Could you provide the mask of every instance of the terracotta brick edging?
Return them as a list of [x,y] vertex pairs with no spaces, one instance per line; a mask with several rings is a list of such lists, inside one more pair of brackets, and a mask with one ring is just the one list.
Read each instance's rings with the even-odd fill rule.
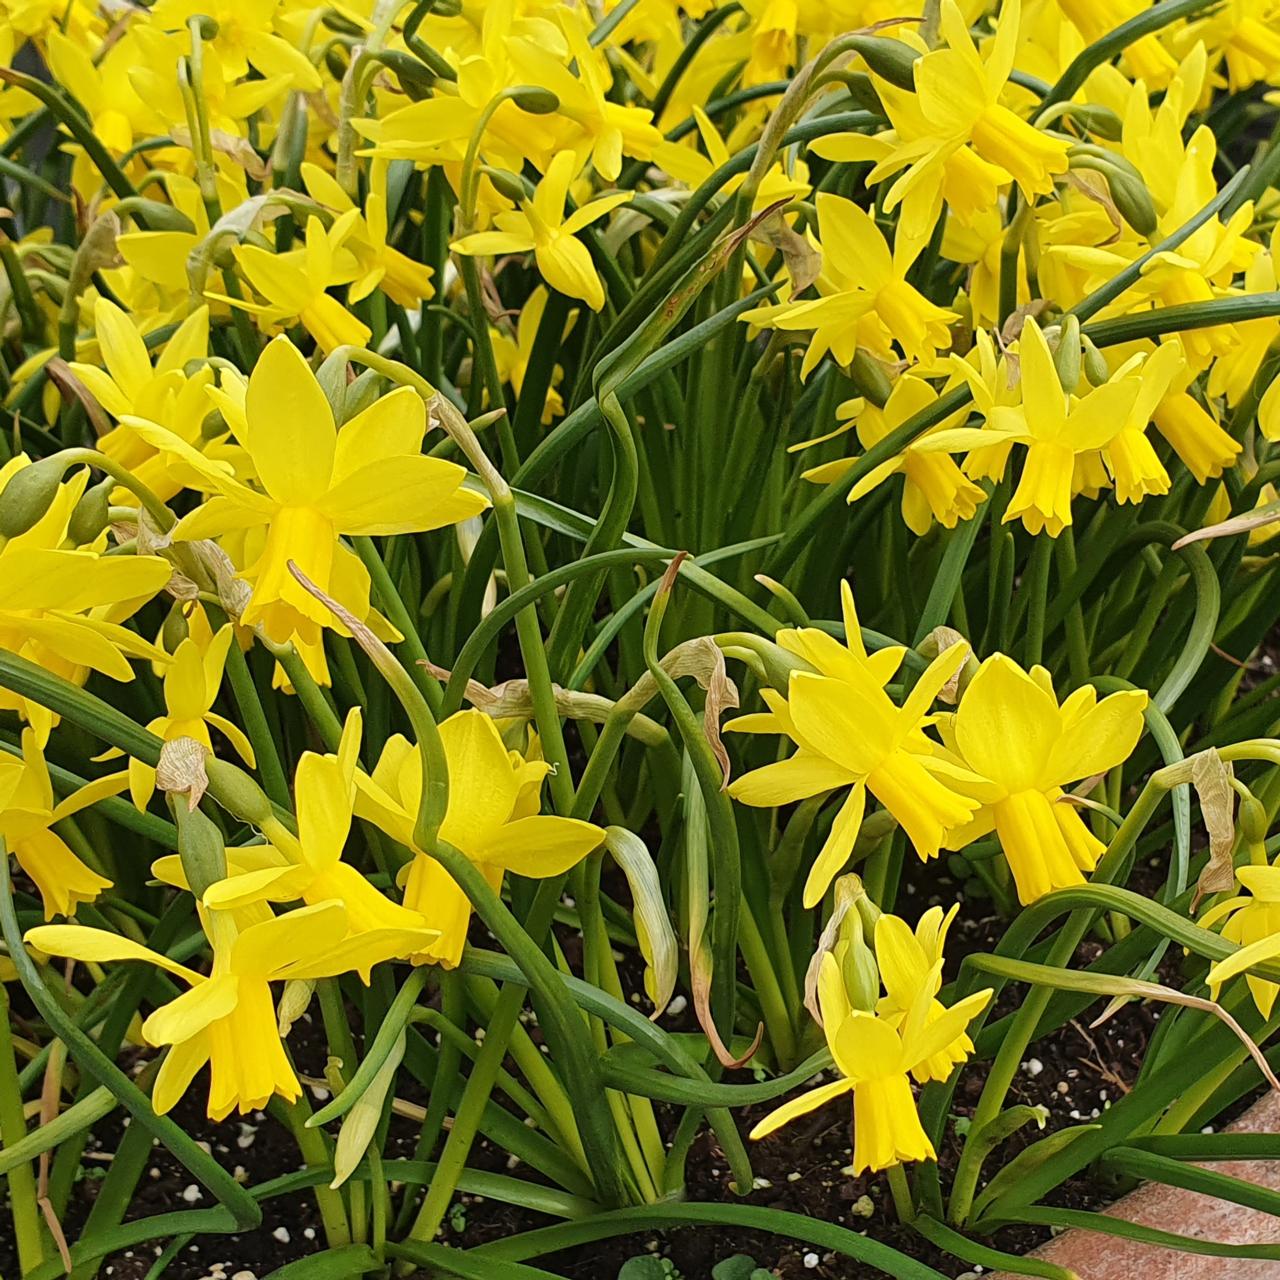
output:
[[[1280,1280],[1280,1261],[1215,1257],[1191,1254],[1098,1233],[1072,1229],[1046,1243],[1033,1255],[1072,1269],[1083,1280]],[[1196,1192],[1148,1183],[1122,1199],[1105,1212],[1130,1221],[1195,1237],[1233,1243],[1280,1242],[1280,1218]],[[1271,1092],[1229,1127],[1230,1132],[1280,1133],[1280,1095]],[[1211,1168],[1280,1191],[1280,1160],[1215,1162]],[[990,1280],[1013,1280],[1004,1274]]]

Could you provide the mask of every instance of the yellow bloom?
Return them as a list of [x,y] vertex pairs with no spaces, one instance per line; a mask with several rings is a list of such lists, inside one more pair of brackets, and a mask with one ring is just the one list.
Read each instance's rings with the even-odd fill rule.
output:
[[1009,173],[1027,197],[1052,193],[1054,175],[1067,171],[1068,142],[1028,123],[999,101],[1012,70],[1022,14],[1019,0],[1010,0],[1001,7],[995,26],[995,37],[983,57],[978,53],[961,10],[953,0],[942,0],[940,30],[946,47],[923,55],[915,64],[915,84],[922,112],[939,137],[954,143],[967,142],[980,159]]
[[[213,380],[213,372],[207,365],[188,378],[183,371],[188,361],[208,356],[208,307],[202,306],[192,313],[169,339],[153,368],[143,335],[128,315],[113,303],[99,297],[94,306],[95,332],[105,369],[77,361],[69,366],[101,406],[116,419],[130,415],[147,418],[173,430],[198,449],[201,445],[201,425],[209,405],[206,390]],[[125,468],[164,502],[183,489],[187,477],[183,470],[126,426],[117,426],[98,441],[99,450]],[[112,496],[115,503],[136,506],[139,500],[129,490],[119,486]]]
[[142,1035],[153,1046],[170,1046],[155,1082],[151,1101],[158,1114],[171,1110],[206,1062],[211,1066],[208,1115],[218,1121],[237,1108],[241,1114],[264,1107],[274,1094],[293,1102],[302,1091],[281,1042],[270,985],[274,981],[317,979],[358,970],[404,954],[419,938],[414,932],[390,930],[347,937],[347,911],[340,902],[324,902],[273,918],[265,905],[234,912],[199,911],[213,954],[212,972],[207,977],[137,943],[102,930],[75,926],[41,926],[28,931],[24,940],[39,952],[90,962],[147,961],[182,979],[191,989],[155,1011],[143,1022]]
[[539,272],[547,283],[568,296],[584,301],[596,312],[604,306],[605,292],[586,245],[574,237],[582,230],[631,198],[631,192],[619,192],[589,201],[566,218],[564,212],[565,202],[579,162],[572,151],[557,152],[530,201],[525,199],[518,210],[497,214],[494,220],[499,230],[478,232],[463,237],[450,246],[456,252],[470,256],[489,256],[499,254],[533,252]]
[[[416,307],[424,300],[434,296],[431,268],[414,260],[388,244],[387,162],[377,160],[371,165],[369,191],[366,197],[362,217],[355,224],[346,245],[358,258],[360,273],[353,279],[348,291],[348,302],[357,303],[379,286],[393,302],[405,307]],[[342,214],[355,207],[349,196],[333,177],[315,164],[305,163],[300,167],[309,194]]]
[[903,650],[892,650],[861,663],[851,654],[837,675],[793,671],[785,699],[772,690],[761,690],[772,714],[752,716],[730,722],[725,729],[753,732],[782,732],[798,746],[794,755],[741,776],[728,787],[731,796],[752,807],[773,807],[839,789],[850,788],[805,883],[804,906],[815,907],[848,860],[862,822],[868,790],[905,829],[922,860],[938,854],[948,829],[967,823],[979,805],[948,784],[979,780],[940,755],[922,727],[934,698],[968,656],[967,645],[955,645],[938,655],[920,677],[901,708],[892,702],[882,687],[902,659]]
[[302,901],[310,905],[336,899],[346,907],[348,931],[353,935],[379,930],[419,930],[419,943],[432,941],[435,932],[425,927],[421,915],[386,898],[355,867],[341,859],[350,830],[357,794],[355,781],[361,732],[361,713],[354,708],[348,716],[336,756],[304,752],[297,765],[294,790],[298,827],[297,837],[276,821],[262,829],[270,844],[238,849],[228,854],[230,876],[205,890],[205,906],[221,909],[239,907],[261,900],[277,902]]
[[[98,549],[68,549],[67,524],[88,483],[88,471],[82,468],[60,487],[48,509],[32,528],[0,545],[0,648],[10,650],[75,683],[83,683],[90,669],[124,682],[134,678],[126,656],[167,659],[163,652],[120,624],[169,582],[171,565],[159,556],[101,555]],[[45,742],[56,717],[41,705],[6,691],[0,691],[0,708],[17,711],[36,729],[39,742]],[[0,467],[0,503],[4,502],[4,489],[15,474],[32,464],[23,454]]]
[[1079,397],[1063,391],[1047,342],[1033,317],[1026,318],[1019,343],[1021,403],[1018,407],[993,402],[985,429],[961,428],[937,432],[918,447],[951,451],[1017,443],[1027,446],[1021,477],[1004,515],[1005,523],[1020,518],[1029,532],[1057,537],[1072,522],[1071,501],[1076,459],[1110,445],[1127,421],[1140,389],[1139,379],[1126,377],[1111,381]]
[[[971,519],[986,496],[985,491],[967,479],[954,461],[943,453],[926,451],[913,444],[894,457],[872,469],[850,490],[847,500],[851,505],[897,473],[903,474],[901,509],[904,522],[919,537],[927,533],[935,520],[946,528],[954,528],[959,521]],[[850,419],[864,448],[868,450],[917,413],[936,402],[938,395],[926,381],[904,373],[899,377],[883,409],[859,400],[846,401],[837,408],[838,417]],[[829,483],[838,479],[853,465],[855,459],[842,459],[807,470],[802,477],[815,483]],[[930,430],[945,430],[945,422]]]
[[125,780],[119,775],[92,781],[55,804],[46,760],[34,732],[30,728],[23,732],[21,759],[0,755],[0,836],[41,893],[46,921],[56,915],[73,916],[78,902],[92,902],[113,883],[95,872],[80,859],[53,828],[56,823],[123,789]]
[[[511,385],[517,397],[521,391],[548,299],[548,290],[543,286],[538,286],[530,294],[517,318],[514,338],[504,331],[490,327],[490,336],[500,377]],[[564,413],[564,401],[556,385],[563,379],[563,368],[555,365],[541,416],[542,425],[547,425]]]
[[[212,710],[220,689],[228,651],[233,639],[233,628],[229,623],[213,636],[207,645],[201,645],[195,637],[189,636],[180,643],[164,673],[163,684],[166,714],[153,719],[146,728],[167,742],[186,737],[197,741],[212,755],[213,749],[210,728],[217,728],[250,768],[255,764],[253,749],[245,733],[233,722]],[[146,809],[154,792],[156,776],[152,766],[132,757],[126,769],[131,797],[140,810]],[[121,753],[113,751],[97,758],[106,759]]]
[[296,317],[327,354],[342,345],[366,346],[372,331],[326,290],[357,278],[359,267],[345,242],[354,230],[360,212],[354,208],[339,216],[327,232],[317,216],[307,219],[304,247],[279,254],[255,245],[237,245],[233,252],[244,277],[267,301],[265,306],[211,292],[208,296],[234,307],[252,312],[270,326]]
[[[439,726],[448,766],[449,800],[439,837],[477,865],[496,892],[507,870],[536,879],[557,876],[568,870],[599,845],[605,833],[592,823],[539,813],[539,791],[550,766],[540,760],[529,760],[505,747],[493,721],[479,710],[463,710]],[[371,777],[357,774],[356,812],[411,849],[422,784],[418,749],[398,734],[389,739]],[[414,958],[453,967],[461,958],[471,912],[470,901],[439,863],[419,850],[404,872],[405,902],[441,935]]]
[[1200,485],[1220,476],[1226,468],[1233,466],[1242,447],[1188,391],[1196,371],[1186,359],[1180,339],[1173,337],[1162,342],[1160,350],[1148,360],[1148,367],[1169,348],[1174,354],[1164,357],[1172,367],[1171,377],[1164,394],[1152,411],[1152,422]]
[[892,344],[896,341],[908,360],[927,360],[951,343],[948,326],[956,314],[933,305],[906,280],[906,274],[922,245],[904,236],[896,237],[892,251],[871,214],[847,199],[821,192],[816,198],[823,269],[817,283],[819,299],[768,305],[743,313],[741,321],[789,331],[814,330],[801,368],[804,378],[829,350],[840,364],[848,365],[861,345],[886,360],[896,359]]
[[1275,0],[1227,0],[1199,19],[1189,23],[1179,37],[1183,45],[1189,48],[1201,41],[1215,58],[1225,61],[1231,94],[1238,93],[1259,81],[1275,84],[1280,78],[1280,7]]
[[430,530],[459,522],[485,509],[487,500],[460,487],[466,472],[458,465],[418,453],[426,425],[425,406],[415,391],[404,387],[385,396],[337,430],[329,403],[310,368],[289,341],[281,336],[267,345],[248,381],[243,406],[221,392],[216,399],[249,457],[260,487],[251,487],[159,425],[134,418],[124,419],[149,442],[191,466],[197,486],[213,496],[178,522],[174,538],[196,540],[249,529],[266,531],[260,554],[242,573],[254,588],[239,621],[245,626],[261,625],[270,638],[281,644],[297,634],[305,644],[318,644],[321,628],[332,623],[330,612],[295,580],[287,565],[292,559],[311,581],[363,619],[368,615],[369,578],[361,562],[339,539],[341,535],[387,535]]
[[1246,981],[1257,1008],[1264,1018],[1270,1018],[1280,985],[1247,972],[1248,966],[1280,956],[1280,865],[1245,865],[1236,869],[1236,878],[1249,893],[1219,902],[1197,921],[1202,927],[1210,928],[1222,921],[1221,936],[1241,946],[1243,960],[1233,956],[1211,967],[1209,977],[1211,999],[1217,1000],[1221,984],[1239,972],[1246,972]]
[[1140,737],[1148,695],[1139,691],[1118,692],[1098,701],[1095,688],[1085,684],[1059,705],[1047,670],[1037,666],[1028,674],[1009,658],[998,654],[984,661],[968,686],[944,735],[967,767],[990,784],[974,791],[984,803],[970,825],[950,833],[947,846],[959,848],[994,828],[1012,870],[1021,902],[1030,903],[1056,888],[1084,883],[1084,873],[1092,870],[1105,847],[1087,828],[1076,808],[1062,800],[1066,785],[1103,773],[1127,759]]
[[934,998],[932,975],[918,984],[909,964],[898,970],[888,948],[883,959],[877,958],[883,966],[887,959],[896,986],[905,993],[908,983],[915,989],[906,1008],[890,1017],[856,1008],[851,1003],[837,960],[831,953],[824,954],[817,986],[824,1032],[840,1078],[784,1104],[758,1123],[749,1135],[756,1140],[843,1094],[854,1093],[854,1172],[877,1171],[903,1162],[935,1159],[935,1151],[919,1120],[909,1078],[911,1073],[927,1072],[929,1063],[939,1055],[950,1053],[956,1044],[969,1042],[964,1030],[990,999],[991,990],[978,991],[950,1009],[942,1009]]

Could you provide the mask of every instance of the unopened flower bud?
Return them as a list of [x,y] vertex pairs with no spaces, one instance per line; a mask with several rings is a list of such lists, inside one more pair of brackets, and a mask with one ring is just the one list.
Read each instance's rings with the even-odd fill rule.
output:
[[897,87],[910,91],[915,88],[914,67],[920,54],[910,46],[896,39],[871,35],[857,35],[848,37],[847,43],[860,54],[870,69],[882,78]]
[[527,199],[528,194],[523,181],[519,176],[505,169],[486,165],[482,167],[482,173],[502,196],[517,203]]
[[11,476],[0,495],[0,537],[11,538],[27,532],[45,515],[57,494],[66,467],[61,458],[55,455],[24,467]]
[[180,644],[190,636],[190,630],[185,610],[181,603],[175,603],[167,615],[161,631],[161,642],[167,653],[175,653]]
[[1082,335],[1082,365],[1085,376],[1089,383],[1094,386],[1101,386],[1110,379],[1110,369],[1104,357],[1099,349],[1087,335]]
[[73,511],[68,522],[67,537],[72,544],[78,547],[92,543],[102,534],[108,525],[110,496],[116,486],[115,480],[109,477],[103,481],[87,490]]
[[1251,846],[1264,844],[1267,837],[1268,819],[1265,807],[1252,793],[1245,788],[1238,787],[1239,796],[1238,823],[1240,832],[1247,844]]
[[848,914],[842,927],[842,936],[834,951],[840,966],[851,1005],[856,1009],[867,1012],[873,1011],[880,995],[880,976],[874,952],[867,943],[861,915],[855,910]]
[[190,809],[182,798],[174,796],[171,807],[178,830],[178,849],[184,873],[193,894],[199,899],[211,885],[226,878],[227,873],[225,846],[222,835],[211,819],[198,808]]
[[512,99],[520,109],[528,113],[540,115],[554,113],[560,109],[560,101],[557,95],[547,89],[536,86],[519,86],[512,91]]
[[1081,366],[1081,349],[1079,320],[1074,314],[1067,314],[1063,319],[1059,328],[1059,334],[1054,352],[1054,362],[1062,388],[1069,393],[1075,393],[1080,380]]
[[213,40],[219,33],[219,23],[210,15],[201,13],[193,16],[189,21],[193,23],[202,40]]
[[207,440],[217,439],[228,432],[227,424],[219,409],[213,409],[206,414],[202,421],[200,431],[202,439]]

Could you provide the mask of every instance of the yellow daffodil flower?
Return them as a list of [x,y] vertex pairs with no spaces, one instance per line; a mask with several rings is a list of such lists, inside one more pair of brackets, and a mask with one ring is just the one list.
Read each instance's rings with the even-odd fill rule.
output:
[[1067,171],[1068,142],[1028,123],[1000,102],[1013,67],[1021,20],[1020,0],[1009,0],[1001,6],[995,26],[995,35],[984,55],[980,55],[969,32],[967,20],[954,0],[941,0],[940,33],[946,46],[923,55],[915,65],[915,84],[921,110],[940,142],[947,145],[969,144],[980,159],[1008,173],[1028,198],[1052,192],[1054,176]]
[[24,940],[39,953],[90,962],[147,961],[183,980],[191,989],[149,1015],[141,1029],[149,1045],[170,1047],[157,1076],[152,1097],[154,1109],[162,1115],[174,1106],[206,1063],[211,1067],[207,1114],[218,1121],[237,1108],[241,1114],[264,1107],[274,1094],[294,1102],[302,1090],[281,1042],[270,984],[277,981],[316,979],[364,969],[401,955],[420,940],[420,933],[392,930],[348,936],[346,908],[335,901],[304,907],[274,919],[265,904],[235,912],[199,911],[213,954],[212,971],[207,977],[146,947],[103,930],[74,926],[41,926],[28,931]]
[[21,759],[0,754],[0,837],[41,894],[46,921],[57,915],[73,916],[79,902],[92,902],[113,883],[85,864],[53,828],[60,821],[123,789],[126,781],[120,774],[90,782],[56,803],[45,757],[35,734],[30,728],[23,732]]
[[901,661],[903,650],[887,650],[862,663],[851,653],[834,676],[801,671],[791,674],[786,698],[769,689],[761,691],[771,713],[728,722],[726,730],[784,733],[798,748],[791,757],[741,775],[729,787],[730,795],[751,807],[773,807],[834,790],[850,788],[807,878],[803,898],[806,909],[816,905],[847,862],[860,828],[869,791],[905,829],[922,860],[938,855],[948,829],[967,824],[979,805],[948,784],[958,780],[979,781],[965,770],[942,758],[921,728],[934,699],[968,656],[967,645],[955,645],[939,654],[920,677],[901,708],[893,703],[882,687]]
[[[371,167],[370,188],[364,204],[363,215],[356,223],[346,245],[359,261],[360,271],[348,288],[348,302],[357,303],[379,286],[393,302],[405,307],[416,307],[424,300],[434,296],[431,268],[414,260],[388,244],[387,162],[375,160]],[[353,202],[337,181],[317,165],[305,162],[301,168],[304,183],[312,196],[341,214],[353,208]]]
[[[514,337],[502,330],[490,327],[490,336],[500,377],[511,386],[518,398],[521,391],[549,295],[545,287],[539,286],[531,292],[516,321]],[[563,368],[555,365],[540,420],[543,425],[548,425],[564,413],[564,402],[557,385],[563,378]]]
[[341,345],[366,346],[372,331],[326,290],[351,281],[359,275],[359,266],[345,243],[355,229],[360,213],[354,207],[338,217],[327,232],[319,217],[309,217],[305,230],[305,242],[302,248],[278,254],[254,244],[237,245],[233,253],[246,280],[268,301],[261,305],[211,292],[208,296],[235,308],[252,312],[269,326],[297,318],[327,354]]
[[985,429],[959,428],[936,432],[916,447],[951,451],[1017,443],[1027,446],[1021,477],[1003,518],[1007,522],[1020,518],[1029,532],[1057,537],[1072,522],[1071,497],[1077,456],[1107,448],[1128,420],[1141,386],[1138,378],[1117,378],[1078,397],[1063,391],[1048,344],[1033,317],[1026,318],[1019,343],[1021,404],[1016,407],[993,402]]
[[[120,624],[167,584],[172,566],[159,556],[101,555],[99,549],[75,549],[67,546],[67,524],[88,483],[88,471],[81,469],[60,486],[51,504],[34,526],[0,545],[0,645],[79,685],[93,670],[125,683],[135,675],[125,656],[166,659],[165,653]],[[39,704],[5,690],[0,692],[0,708],[18,711],[35,729],[42,745],[57,717]],[[0,467],[0,505],[10,478],[31,463],[23,454]]]
[[994,829],[1013,873],[1021,903],[1031,903],[1052,890],[1083,883],[1105,848],[1087,828],[1078,809],[1062,799],[1066,785],[1106,772],[1129,757],[1141,734],[1148,695],[1140,691],[1119,691],[1099,701],[1093,685],[1081,686],[1059,706],[1048,671],[1037,665],[1028,674],[1010,658],[997,654],[984,661],[966,689],[949,727],[943,724],[944,736],[967,767],[989,784],[975,791],[983,807],[968,826],[950,832],[948,847],[959,848]]
[[[592,823],[539,813],[539,791],[550,766],[506,749],[493,721],[478,710],[464,710],[439,725],[448,766],[449,795],[447,811],[438,835],[478,866],[496,891],[508,870],[535,879],[561,875],[598,846],[605,833]],[[356,812],[411,849],[422,783],[418,749],[398,734],[389,739],[371,776],[357,775]],[[471,912],[470,901],[439,863],[419,850],[404,872],[405,903],[440,933],[439,937],[415,958],[452,967],[460,961]]]
[[382,929],[421,930],[424,943],[434,939],[434,931],[426,930],[421,915],[387,899],[355,867],[341,859],[350,830],[357,795],[355,781],[361,732],[361,714],[356,708],[348,716],[336,756],[304,752],[298,763],[294,786],[298,828],[296,837],[278,821],[263,829],[269,845],[251,846],[229,852],[228,861],[232,874],[205,891],[204,904],[219,909],[243,906],[254,901],[288,902],[300,900],[312,906],[334,898],[346,907],[349,932],[356,934]]
[[[903,474],[901,509],[904,522],[919,537],[927,533],[935,521],[947,528],[954,528],[959,521],[971,519],[986,497],[985,491],[967,478],[951,457],[912,446],[868,472],[850,491],[846,500],[851,504],[868,494],[895,474]],[[837,409],[837,415],[855,427],[862,446],[869,449],[917,413],[936,402],[938,395],[926,381],[904,373],[897,381],[883,409],[858,399],[844,402]],[[820,465],[803,473],[803,478],[816,483],[831,483],[844,475],[856,460],[847,458]],[[945,422],[930,430],[935,432],[947,428]]]
[[[213,749],[210,728],[217,728],[247,765],[253,767],[255,763],[253,748],[245,733],[232,721],[212,710],[220,689],[229,648],[233,640],[233,627],[229,624],[221,628],[204,646],[193,636],[189,636],[178,645],[163,674],[163,691],[167,714],[153,719],[146,727],[167,743],[185,737],[197,741],[212,755]],[[156,777],[154,767],[132,757],[126,770],[132,800],[140,810],[145,810],[154,792]],[[96,758],[103,760],[120,755],[119,751],[110,751]]]
[[589,201],[565,218],[564,205],[579,162],[572,151],[558,151],[530,200],[522,201],[520,209],[496,215],[497,230],[477,232],[455,241],[451,247],[460,254],[475,256],[533,252],[540,273],[547,283],[568,296],[582,300],[598,312],[605,302],[604,288],[586,245],[576,238],[577,233],[631,198],[631,192],[618,192]]
[[1232,897],[1216,904],[1199,919],[1198,923],[1206,929],[1221,924],[1221,936],[1237,944],[1242,951],[1212,966],[1208,977],[1211,998],[1217,1001],[1220,985],[1243,971],[1255,1004],[1264,1019],[1269,1019],[1280,989],[1280,985],[1247,972],[1250,966],[1273,959],[1280,954],[1280,865],[1245,865],[1236,868],[1236,877],[1249,894]]
[[[991,998],[990,989],[977,992],[951,1008],[939,1010],[932,979],[917,985],[908,1007],[891,1018],[853,1007],[834,955],[824,954],[817,985],[824,1032],[840,1078],[782,1105],[756,1125],[749,1136],[759,1140],[793,1120],[846,1093],[853,1092],[854,1172],[877,1171],[903,1162],[935,1159],[935,1151],[921,1124],[911,1089],[910,1074],[927,1070],[927,1064],[966,1040],[965,1029]],[[917,978],[908,963],[894,973],[893,982],[903,990]],[[892,969],[897,958],[888,947],[883,963]]]
[[[196,448],[201,447],[201,425],[209,406],[207,390],[214,377],[207,365],[188,378],[183,370],[188,362],[208,356],[208,307],[202,306],[192,313],[169,339],[153,368],[143,335],[125,312],[108,300],[99,298],[94,305],[95,332],[105,369],[78,361],[69,366],[105,411],[117,419],[131,415],[150,419],[175,431]],[[117,426],[98,441],[100,451],[120,464],[164,502],[183,489],[187,477],[180,467],[175,468],[171,459],[148,444],[127,426]],[[112,496],[116,504],[137,506],[138,498],[121,485]]]
[[801,369],[805,377],[829,350],[840,364],[847,366],[862,345],[887,361],[897,359],[892,346],[896,340],[908,360],[926,360],[950,344],[949,325],[956,315],[929,302],[905,277],[922,245],[900,235],[891,250],[872,215],[849,200],[824,192],[816,197],[823,268],[817,282],[820,298],[758,307],[743,313],[741,321],[789,331],[814,330]]
[[213,496],[178,522],[175,539],[196,540],[249,529],[266,531],[259,556],[242,574],[254,588],[239,622],[246,627],[261,625],[270,638],[281,644],[297,634],[306,644],[317,645],[322,627],[332,625],[330,612],[296,581],[287,565],[292,559],[311,581],[362,619],[368,615],[369,576],[358,558],[339,541],[340,535],[387,535],[441,528],[485,510],[487,500],[460,487],[466,472],[458,465],[418,453],[426,426],[425,406],[415,391],[404,387],[383,397],[338,430],[328,402],[313,372],[289,341],[281,336],[267,345],[248,380],[242,409],[227,395],[218,400],[237,438],[247,451],[260,487],[251,487],[156,423],[125,418],[148,442],[182,460],[196,472],[197,486]]

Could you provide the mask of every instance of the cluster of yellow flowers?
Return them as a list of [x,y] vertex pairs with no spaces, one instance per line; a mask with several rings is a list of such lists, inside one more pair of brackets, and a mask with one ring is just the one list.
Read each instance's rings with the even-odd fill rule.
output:
[[[1262,438],[1280,440],[1280,384],[1262,381],[1280,316],[1191,325],[1175,335],[1103,344],[1078,325],[1275,291],[1280,238],[1275,191],[1220,204],[1214,131],[1188,125],[1218,88],[1280,85],[1280,0],[1230,0],[1146,34],[1072,81],[1080,51],[1145,6],[1082,0],[1029,3],[743,0],[688,40],[705,0],[645,0],[592,7],[555,0],[311,5],[299,0],[167,0],[121,13],[83,0],[0,0],[0,63],[29,46],[55,82],[5,73],[0,120],[11,139],[46,105],[60,122],[82,242],[75,269],[58,276],[47,229],[5,248],[29,276],[39,330],[61,328],[61,350],[41,348],[15,371],[8,401],[58,419],[58,386],[71,387],[97,430],[96,446],[0,467],[0,646],[75,685],[153,665],[165,707],[146,727],[169,747],[230,748],[250,770],[261,764],[245,729],[214,709],[231,672],[256,643],[269,653],[282,697],[304,680],[330,686],[325,633],[349,641],[357,625],[390,644],[406,638],[377,608],[363,540],[449,530],[465,545],[492,499],[460,463],[424,450],[439,389],[347,378],[349,359],[414,345],[434,305],[469,329],[473,358],[455,363],[474,408],[522,390],[546,314],[561,315],[554,338],[616,321],[627,303],[610,270],[624,254],[643,276],[681,210],[740,203],[755,232],[733,260],[732,301],[760,287],[771,296],[742,310],[740,332],[849,391],[813,448],[851,431],[867,451],[934,409],[933,425],[848,484],[850,503],[899,477],[903,520],[917,535],[972,519],[1001,491],[1002,519],[1057,538],[1081,495],[1132,504],[1170,491],[1176,464],[1203,486],[1258,460],[1229,418],[1252,399]],[[1066,789],[1125,762],[1141,735],[1147,694],[1078,687],[1060,703],[1048,670],[952,643],[918,673],[898,646],[869,651],[846,583],[843,643],[811,626],[777,633],[792,674],[729,729],[790,738],[795,752],[732,781],[736,801],[765,809],[835,792],[844,796],[803,888],[804,907],[818,908],[850,861],[871,795],[926,860],[996,833],[1024,904],[1086,879],[1104,850]],[[365,772],[357,708],[332,752],[302,754],[293,782],[296,823],[266,815],[252,842],[226,851],[226,876],[198,887],[177,856],[154,865],[161,882],[195,891],[213,965],[207,976],[112,932],[48,923],[26,935],[36,950],[92,963],[148,958],[191,988],[145,1020],[146,1041],[170,1047],[153,1092],[157,1110],[170,1109],[207,1062],[211,1116],[300,1095],[272,1007],[270,983],[360,973],[387,959],[458,965],[472,904],[415,833],[425,785],[417,744],[395,734]],[[859,897],[817,963],[817,1001],[839,1080],[773,1113],[756,1135],[852,1088],[858,1169],[933,1157],[909,1084],[946,1078],[972,1048],[965,1030],[990,993],[942,1007],[942,948],[953,911],[930,910],[913,929]],[[471,709],[438,725],[450,790],[439,834],[500,890],[505,876],[558,877],[602,844],[594,822],[541,813],[542,782],[553,772],[528,724]],[[55,800],[45,753],[58,717],[34,699],[0,690],[0,708],[22,721],[21,755],[0,760],[0,835],[41,894],[48,921],[111,887],[55,829],[71,813],[126,790],[140,812],[153,802],[158,769],[138,759]],[[1259,896],[1222,905],[1228,935],[1248,944],[1275,936],[1275,867],[1254,866],[1240,877]],[[406,850],[396,890],[378,887],[343,856],[357,818]],[[125,624],[166,589],[183,603],[155,642]],[[554,369],[532,422],[552,423],[581,398]],[[808,481],[838,485],[859,466],[852,455],[810,467]]]

